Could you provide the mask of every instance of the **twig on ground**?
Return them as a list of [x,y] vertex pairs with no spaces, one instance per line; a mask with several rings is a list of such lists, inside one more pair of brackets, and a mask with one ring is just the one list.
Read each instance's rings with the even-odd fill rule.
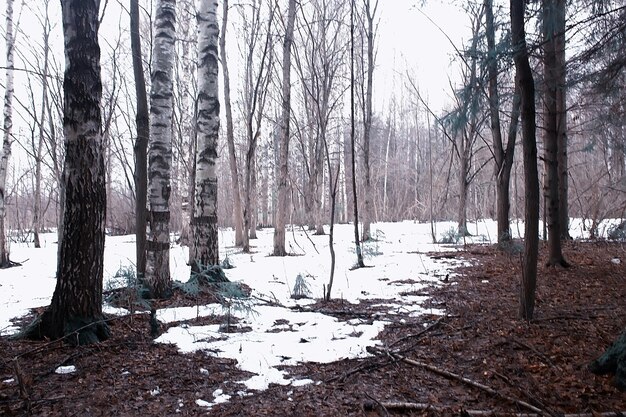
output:
[[367,347],[368,352],[376,354],[389,355],[399,360],[414,366],[417,366],[431,371],[447,378],[453,379],[482,390],[490,394],[510,402],[518,405],[543,416],[549,415],[548,413],[528,403],[503,394],[490,387],[448,371],[425,363],[410,359],[396,353],[374,347]]
[[445,315],[434,322],[418,333],[412,334],[407,335],[393,342],[389,345],[390,348],[395,346],[400,343],[408,339],[415,338],[419,338],[426,333],[435,328],[447,317]]
[[[375,409],[377,405],[383,407],[388,410],[405,411],[435,411],[441,413],[453,411],[453,407],[436,406],[431,404],[425,403],[397,402],[380,402],[373,400],[376,402],[366,402],[363,408],[367,411]],[[462,409],[461,415],[466,415],[480,417],[501,416],[524,417],[539,417],[540,414],[534,413],[514,413],[489,410],[474,410]],[[566,414],[560,415],[563,417],[624,417],[625,411],[617,412]]]
[[387,409],[384,404],[379,401],[367,393],[365,393],[366,396],[375,403],[384,411],[386,417],[390,415]]

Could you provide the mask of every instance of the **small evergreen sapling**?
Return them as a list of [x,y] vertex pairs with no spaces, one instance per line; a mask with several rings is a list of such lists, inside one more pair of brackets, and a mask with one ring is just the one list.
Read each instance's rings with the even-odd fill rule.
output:
[[296,278],[293,290],[291,294],[291,298],[296,300],[306,298],[311,298],[311,292],[309,287],[303,274],[299,273]]

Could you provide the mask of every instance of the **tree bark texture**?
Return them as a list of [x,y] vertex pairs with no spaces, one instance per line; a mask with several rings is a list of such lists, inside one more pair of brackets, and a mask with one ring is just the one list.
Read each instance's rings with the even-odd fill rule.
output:
[[279,150],[279,171],[277,188],[278,200],[273,244],[274,244],[273,256],[284,256],[287,254],[285,246],[285,232],[288,207],[288,181],[289,177],[288,168],[290,133],[291,101],[291,50],[293,42],[293,36],[296,12],[296,0],[289,0],[286,30],[283,44],[282,73],[282,101]]
[[66,67],[64,79],[64,128],[66,153],[64,174],[65,198],[63,237],[60,243],[56,285],[51,304],[32,328],[29,336],[40,338],[45,337],[55,339],[70,335],[69,342],[76,344],[88,344],[108,339],[109,330],[102,316],[103,261],[105,238],[106,186],[100,101],[102,90],[100,70],[100,49],[98,43],[98,18],[99,0],[61,0],[65,45]]
[[233,219],[235,231],[235,246],[243,246],[243,218],[241,196],[241,191],[234,139],[234,129],[231,103],[230,82],[226,46],[226,38],[228,19],[229,0],[223,0],[222,25],[220,40],[220,56],[222,65],[224,85],[224,106],[226,122],[226,137],[227,141],[230,167],[233,197]]
[[136,123],[137,135],[134,146],[134,163],[135,207],[136,260],[137,276],[140,280],[144,279],[146,267],[146,243],[147,209],[147,150],[149,135],[149,114],[145,79],[143,67],[140,33],[139,29],[140,23],[138,0],[130,0],[130,27],[132,59],[136,98]]
[[566,77],[567,73],[565,52],[566,44],[566,0],[556,0],[555,25],[555,40],[557,75],[557,89],[556,98],[558,146],[558,152],[557,159],[559,170],[559,203],[560,235],[561,239],[570,239],[569,230],[569,206],[568,199],[569,191],[568,183],[569,179],[568,170],[568,152],[567,115],[567,105],[566,101],[567,93]]
[[170,212],[169,201],[171,190],[172,131],[173,93],[173,72],[176,13],[176,0],[158,0],[156,6],[153,60],[151,78],[150,111],[150,138],[148,148],[148,202],[146,272],[145,280],[151,298],[166,298],[170,296],[171,288],[169,257],[170,248],[169,229]]
[[544,198],[547,214],[547,219],[549,256],[548,265],[568,265],[563,256],[561,242],[561,227],[566,225],[561,225],[560,211],[559,190],[560,169],[558,164],[559,144],[559,115],[557,106],[559,85],[559,68],[557,60],[556,41],[557,36],[556,29],[557,0],[542,0],[543,55],[544,83],[543,105],[544,119],[544,161],[546,169],[546,180],[544,184]]
[[510,9],[513,55],[516,71],[516,83],[520,93],[523,146],[524,180],[526,197],[525,202],[525,213],[524,250],[520,297],[520,303],[519,314],[522,319],[529,320],[533,319],[537,272],[538,240],[539,212],[539,185],[537,165],[535,90],[534,81],[529,61],[524,25],[525,3],[517,0],[510,0]]
[[220,106],[218,94],[218,45],[219,29],[216,15],[218,4],[217,0],[201,1],[197,16],[199,29],[198,42],[198,77],[199,87],[197,103],[197,130],[198,134],[196,156],[196,168],[193,228],[194,243],[193,248],[194,254],[191,265],[192,274],[199,271],[203,267],[219,264],[218,228],[217,219],[217,186],[218,182],[216,166],[217,162],[217,145],[219,134],[219,114]]
[[7,245],[5,228],[6,206],[6,180],[8,168],[8,162],[11,152],[13,119],[12,118],[13,107],[14,83],[14,47],[13,20],[13,6],[14,0],[7,0],[6,5],[6,78],[3,117],[3,139],[2,148],[0,156],[0,268],[10,266],[9,253]]

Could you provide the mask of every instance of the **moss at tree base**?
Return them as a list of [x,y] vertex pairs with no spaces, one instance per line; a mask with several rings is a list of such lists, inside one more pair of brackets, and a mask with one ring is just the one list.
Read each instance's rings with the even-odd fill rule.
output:
[[110,330],[103,317],[71,317],[56,321],[53,320],[53,315],[49,307],[42,315],[38,317],[28,326],[15,337],[19,338],[37,340],[56,340],[63,339],[73,346],[93,344],[107,340],[110,336]]

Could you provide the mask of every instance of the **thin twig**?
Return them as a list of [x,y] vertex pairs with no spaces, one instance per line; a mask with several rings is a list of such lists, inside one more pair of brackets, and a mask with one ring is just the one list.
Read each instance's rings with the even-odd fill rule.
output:
[[[398,402],[379,402],[374,400],[375,403],[365,402],[364,407],[365,411],[373,410],[377,404],[388,410],[405,411],[435,411],[439,413],[446,413],[455,410],[458,415],[458,407],[451,407],[437,406],[432,404],[424,403]],[[531,413],[514,413],[490,410],[473,410],[463,409],[462,414],[478,417],[491,417],[500,416],[523,417],[539,417],[541,414]],[[626,411],[591,413],[578,413],[563,414],[562,417],[622,417],[626,415]]]
[[368,347],[367,350],[371,353],[389,355],[401,361],[411,365],[423,368],[447,378],[453,379],[482,390],[490,394],[523,407],[529,410],[544,416],[550,415],[548,413],[528,403],[503,394],[490,387],[446,370],[438,368],[434,366],[425,363],[410,359],[396,353],[384,350],[374,347]]
[[390,348],[395,346],[401,342],[408,339],[413,338],[418,338],[438,326],[446,317],[447,316],[443,316],[427,327],[421,331],[415,334],[410,334],[403,337],[395,341],[389,345]]
[[390,416],[390,415],[387,409],[384,404],[379,401],[367,393],[365,393],[365,394],[369,399],[373,401],[384,411],[385,415],[386,416]]

